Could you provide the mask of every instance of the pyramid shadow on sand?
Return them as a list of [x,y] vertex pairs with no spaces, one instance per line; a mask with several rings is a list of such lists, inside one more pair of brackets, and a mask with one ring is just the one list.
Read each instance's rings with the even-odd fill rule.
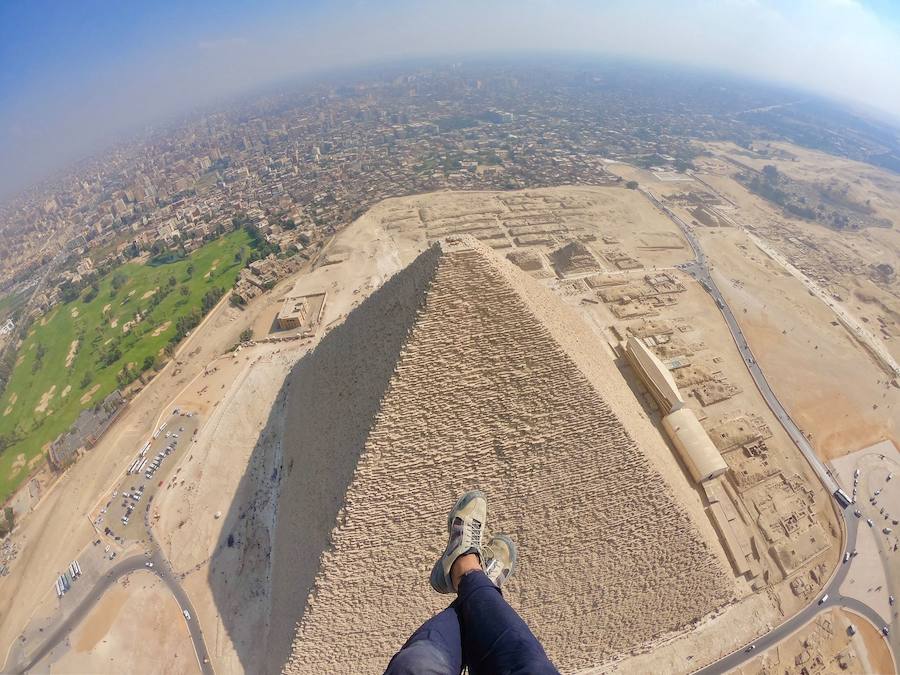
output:
[[438,251],[433,248],[421,254],[404,272],[393,277],[348,315],[347,320],[325,336],[313,352],[298,362],[287,378],[283,439],[286,460],[280,475],[278,514],[273,545],[272,615],[267,651],[267,671],[279,671],[289,656],[295,628],[303,616],[322,553],[328,549],[329,540],[359,458],[406,339],[425,298],[438,261]]
[[[464,489],[477,486],[491,496],[490,518],[520,544],[520,567],[508,594],[563,669],[585,668],[638,648],[648,639],[698,620],[731,597],[726,573],[644,450],[659,442],[626,407],[621,410],[633,420],[624,426],[616,411],[631,394],[594,356],[595,338],[558,310],[560,300],[476,242],[455,241],[432,246],[360,305],[292,370],[273,409],[241,486],[254,505],[278,495],[274,542],[253,523],[259,509],[240,496],[224,524],[249,575],[271,558],[271,609],[268,637],[254,635],[240,612],[240,596],[212,561],[210,576],[220,616],[246,670],[260,670],[258,654],[264,653],[264,672],[381,672],[393,652],[419,623],[441,607],[441,599],[427,590],[427,574],[441,542],[447,505]],[[285,460],[278,466],[267,440],[279,437]],[[215,555],[237,555],[225,540]],[[648,447],[640,447],[627,429],[636,430]]]

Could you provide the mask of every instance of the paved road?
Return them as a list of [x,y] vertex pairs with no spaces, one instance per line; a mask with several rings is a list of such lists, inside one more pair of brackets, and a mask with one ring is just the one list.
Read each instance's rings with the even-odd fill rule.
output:
[[[713,298],[722,313],[747,368],[768,406],[805,457],[828,492],[833,495],[840,487],[824,464],[818,457],[805,435],[774,394],[753,354],[733,313],[709,273],[708,259],[689,226],[650,192],[641,186],[640,191],[678,226],[688,241],[694,256],[694,261],[678,266],[698,281]],[[697,672],[706,675],[728,672],[754,657],[759,652],[776,644],[810,621],[820,612],[830,607],[843,607],[854,611],[870,620],[879,629],[888,623],[873,609],[859,600],[841,596],[839,590],[849,571],[850,563],[842,563],[816,602],[756,640],[752,651],[739,650],[724,657]],[[855,550],[859,520],[838,505],[837,511],[845,522],[847,537],[846,549],[841,553]],[[820,599],[827,594],[828,598],[824,603]]]
[[[122,577],[137,570],[144,570],[156,573],[166,584],[174,596],[182,611],[187,610],[192,617],[187,623],[202,672],[206,675],[213,674],[201,629],[196,619],[196,613],[188,597],[178,582],[167,561],[157,547],[150,559],[144,555],[135,555],[123,560],[110,569],[94,586],[69,616],[47,636],[39,649],[30,656],[26,664],[12,667],[12,672],[24,673],[32,668],[58,646],[85,617],[106,591]],[[145,566],[149,559],[155,566],[151,570]]]
[[[818,613],[834,607],[845,608],[865,617],[879,629],[888,623],[875,610],[857,599],[840,595],[839,589],[849,572],[851,563],[841,563],[835,575],[814,604],[810,605],[787,621],[781,624],[752,643],[755,647],[752,651],[739,650],[728,655],[700,670],[695,671],[695,675],[711,675],[729,672],[768,648],[772,647],[811,621]],[[848,550],[854,550],[859,524],[857,518],[847,519],[848,531]],[[828,599],[820,605],[819,601],[827,593]]]
[[818,457],[806,436],[790,416],[771,389],[744,336],[733,313],[709,273],[708,260],[693,233],[685,222],[648,191],[641,188],[642,192],[661,210],[678,225],[690,244],[695,258],[693,262],[679,266],[693,277],[710,293],[724,317],[734,340],[757,387],[768,405],[791,438],[804,455],[829,493],[833,494],[839,487],[829,471]]
[[[182,613],[187,612],[190,618],[185,618],[201,671],[205,675],[214,675],[204,637],[194,608],[169,562],[162,552],[155,538],[149,522],[150,501],[144,505],[143,522],[149,546],[150,555],[136,555],[123,560],[110,569],[94,586],[69,616],[47,636],[39,649],[30,656],[26,664],[13,668],[13,672],[23,673],[34,667],[38,663],[67,637],[72,630],[79,624],[107,590],[124,575],[142,569],[155,573],[162,579],[176,600]],[[148,561],[154,563],[152,568],[145,567]]]

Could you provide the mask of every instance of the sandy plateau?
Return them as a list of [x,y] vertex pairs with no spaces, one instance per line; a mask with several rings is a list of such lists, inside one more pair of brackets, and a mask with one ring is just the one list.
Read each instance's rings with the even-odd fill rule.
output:
[[[387,638],[357,637],[351,652],[336,650],[331,637],[364,620],[357,605],[343,597],[331,578],[348,578],[344,567],[368,564],[343,558],[359,545],[342,542],[376,512],[346,507],[371,501],[388,474],[368,460],[398,446],[392,442],[376,452],[365,441],[370,423],[362,416],[356,432],[340,431],[353,417],[329,420],[327,378],[308,391],[310,401],[290,397],[330,358],[351,361],[343,347],[350,330],[376,348],[368,330],[384,336],[403,327],[403,304],[372,313],[371,326],[353,313],[355,329],[343,326],[348,313],[437,239],[458,234],[475,235],[512,277],[530,275],[522,283],[543,299],[549,288],[557,297],[537,304],[564,304],[544,324],[574,325],[579,342],[600,351],[588,360],[605,375],[588,377],[616,408],[654,470],[667,477],[665,488],[688,514],[732,589],[694,615],[698,627],[688,631],[677,615],[653,629],[604,633],[572,618],[557,635],[539,608],[558,604],[562,588],[537,595],[526,581],[541,578],[542,568],[530,562],[511,591],[513,603],[541,626],[537,630],[566,670],[607,663],[606,668],[688,670],[741,646],[807,602],[837,560],[839,531],[828,498],[812,481],[808,468],[759,399],[712,301],[674,266],[690,259],[689,249],[675,226],[636,191],[604,188],[569,188],[507,193],[437,194],[385,201],[331,241],[320,267],[299,277],[297,292],[329,294],[324,318],[313,342],[251,348],[237,355],[233,384],[226,384],[208,426],[201,432],[192,458],[158,504],[162,541],[193,599],[207,634],[216,635],[210,647],[216,670],[256,672],[289,656],[294,621],[301,627],[293,647],[293,667],[302,670],[321,659],[338,672],[379,672],[403,635],[442,604],[427,588],[427,555],[403,574],[403,593],[375,593],[372,604],[389,595],[395,599],[390,611],[402,617]],[[680,342],[698,356],[683,386],[699,381],[706,405],[695,403],[710,428],[738,419],[760,427],[768,440],[769,463],[781,468],[787,480],[809,481],[812,499],[801,505],[819,540],[801,559],[758,559],[759,578],[734,574],[705,507],[706,503],[670,448],[660,441],[655,410],[642,408],[641,392],[608,383],[630,373],[612,368],[618,338],[634,330],[644,335],[654,319],[684,328]],[[517,533],[523,546],[546,552],[519,504],[529,487],[513,488],[515,444],[494,443],[502,459],[481,478],[493,497],[499,525]],[[656,308],[606,306],[589,277],[639,285],[649,273],[667,273],[686,288],[677,300]],[[278,568],[277,513],[288,520],[308,544],[294,556],[293,575]],[[324,438],[344,438],[360,457],[329,454],[301,432],[305,415]],[[426,511],[437,519],[463,484],[436,485]],[[310,503],[290,506],[276,495],[298,471]],[[781,502],[771,478],[756,490],[746,508]],[[258,315],[253,332],[258,339],[272,327],[279,291]],[[608,636],[592,644],[589,656],[567,636],[580,631]],[[421,528],[423,536],[435,529],[430,520],[409,514],[409,526]],[[793,593],[787,577],[805,576],[805,586]],[[581,241],[584,247],[553,254],[570,241]],[[387,357],[383,383],[398,363]],[[451,364],[471,361],[463,354],[445,357]],[[752,537],[775,536],[747,525]],[[305,610],[307,590],[319,600]],[[557,343],[571,339],[550,328]],[[465,274],[447,287],[464,287]],[[717,391],[729,394],[713,404]],[[511,439],[518,421],[505,432]],[[285,423],[302,425],[285,431]],[[268,644],[257,637],[269,633]]]
[[69,637],[70,648],[56,658],[51,654],[36,666],[37,670],[63,674],[94,673],[118,674],[128,672],[167,675],[185,675],[199,673],[199,668],[189,634],[176,601],[157,577],[146,572],[135,572],[126,577],[126,581],[111,587]]
[[[813,600],[839,561],[841,532],[830,498],[760,397],[713,300],[679,266],[691,261],[690,247],[674,223],[637,189],[573,187],[508,192],[441,193],[386,200],[335,236],[311,265],[240,311],[223,302],[129,407],[106,437],[62,478],[17,530],[20,558],[0,584],[0,647],[12,645],[36,606],[51,614],[53,579],[97,535],[85,517],[164,415],[176,406],[197,411],[204,423],[152,504],[149,516],[158,540],[194,605],[216,672],[378,672],[415,626],[446,603],[428,588],[427,571],[441,548],[441,521],[458,492],[476,485],[488,491],[493,529],[505,529],[519,542],[521,569],[507,593],[564,671],[672,672],[694,670],[750,642]],[[713,273],[778,394],[825,457],[837,456],[898,433],[898,390],[872,358],[801,284],[753,247],[737,221],[777,244],[781,216],[728,177],[730,147],[715,147],[697,180],[665,182],[632,167],[610,166],[647,187],[689,223],[700,199],[722,217],[693,229],[713,263]],[[170,661],[147,661],[161,672],[193,672],[192,649],[161,590],[135,576],[129,588],[112,588],[54,657],[59,672],[135,670],[135,629],[121,619],[135,607],[151,608]],[[623,356],[621,344],[634,335],[664,363],[730,469],[708,483],[696,484],[660,429],[661,410]],[[815,638],[828,664],[848,653],[853,673],[887,664],[867,628],[849,642],[839,630],[848,617],[837,610],[828,616],[833,633]],[[845,272],[834,276],[854,309],[894,335],[895,296],[874,282],[852,285]],[[309,331],[276,331],[275,317],[286,297],[326,296],[322,319]],[[851,254],[874,261],[897,245],[893,233],[835,234]],[[397,539],[423,542],[398,568],[392,564]],[[256,343],[230,351],[244,328],[252,328]],[[802,222],[806,235],[827,241],[834,233]],[[443,470],[449,456],[469,473]],[[877,205],[885,214],[898,206],[886,198]],[[862,189],[881,189],[870,176]]]

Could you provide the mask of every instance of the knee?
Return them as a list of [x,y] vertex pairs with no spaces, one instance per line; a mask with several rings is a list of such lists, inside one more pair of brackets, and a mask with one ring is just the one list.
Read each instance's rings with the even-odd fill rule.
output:
[[394,656],[385,672],[385,675],[459,675],[459,671],[454,669],[446,655],[438,646],[431,642],[425,640],[421,640],[412,643],[405,647]]

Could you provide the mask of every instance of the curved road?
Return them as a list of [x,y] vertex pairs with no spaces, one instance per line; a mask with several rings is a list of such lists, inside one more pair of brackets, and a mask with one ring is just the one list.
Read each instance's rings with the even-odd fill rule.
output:
[[[750,651],[738,650],[699,670],[695,671],[695,675],[710,675],[728,672],[738,667],[761,652],[777,644],[814,619],[818,613],[830,608],[846,608],[866,618],[879,629],[887,623],[875,610],[857,599],[840,595],[839,589],[849,572],[850,562],[842,563],[827,586],[818,597],[828,596],[828,600],[821,604],[817,601],[753,642],[754,649]],[[848,533],[848,551],[855,545],[859,522],[856,518],[847,519]]]
[[[708,260],[699,243],[686,223],[645,188],[639,187],[640,192],[677,225],[688,241],[694,256],[694,261],[677,266],[698,281],[713,298],[722,313],[734,341],[760,393],[794,443],[801,451],[829,494],[833,495],[840,487],[818,456],[807,438],[774,394],[753,354],[733,313],[709,273]],[[791,618],[757,639],[750,651],[738,650],[695,672],[704,675],[727,672],[755,657],[757,653],[778,643],[810,621],[820,612],[831,607],[847,608],[867,618],[879,629],[888,623],[873,609],[857,599],[841,596],[839,590],[849,571],[850,563],[842,562],[815,604],[809,605]],[[843,518],[847,534],[846,548],[841,554],[855,550],[859,520],[849,516],[844,508],[836,508],[837,513]],[[820,599],[827,594],[828,598],[824,603]]]
[[167,561],[157,548],[149,559],[155,565],[151,570],[145,566],[148,559],[145,555],[136,555],[123,560],[113,567],[99,580],[75,609],[58,627],[48,634],[40,648],[30,656],[26,664],[14,667],[12,672],[25,673],[36,665],[67,637],[70,632],[81,622],[106,591],[124,575],[140,570],[156,573],[166,584],[182,610],[187,610],[191,616],[187,623],[203,675],[213,675],[201,628],[196,619],[196,613],[187,596],[175,577]]

